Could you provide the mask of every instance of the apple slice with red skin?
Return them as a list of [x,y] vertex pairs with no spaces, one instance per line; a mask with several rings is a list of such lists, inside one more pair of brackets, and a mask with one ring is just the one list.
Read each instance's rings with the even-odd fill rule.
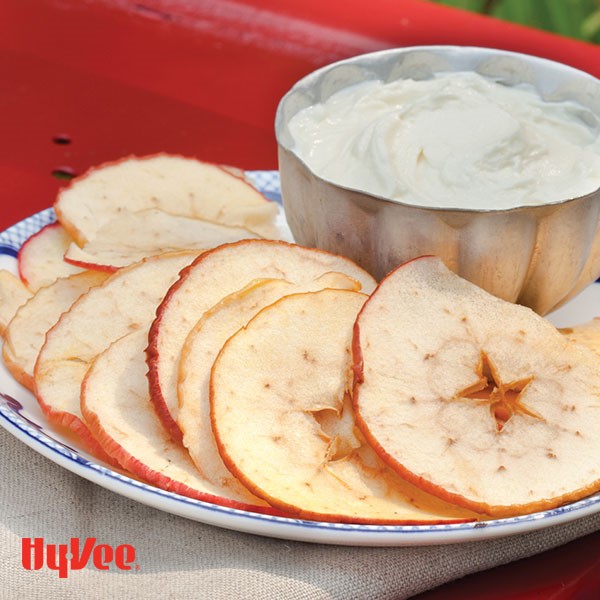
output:
[[452,273],[437,257],[423,257],[404,264],[387,276],[366,302],[356,322],[354,336],[354,405],[359,429],[382,459],[401,476],[438,497],[493,517],[505,517],[550,509],[600,491],[600,357],[586,348],[565,338],[553,325],[527,308],[500,300]]
[[181,441],[182,435],[177,422],[178,401],[177,394],[178,364],[181,352],[188,334],[203,314],[226,296],[244,287],[253,280],[263,278],[281,278],[300,284],[311,281],[328,272],[338,272],[349,276],[359,282],[362,290],[368,293],[375,287],[375,281],[368,273],[346,258],[315,249],[307,248],[281,241],[267,240],[244,240],[239,242],[224,245],[203,254],[184,270],[176,283],[171,287],[157,310],[157,314],[149,333],[148,360],[151,398],[162,421],[175,440]]
[[245,239],[255,239],[261,237],[244,228],[229,226],[200,219],[173,215],[157,209],[147,209],[135,213],[125,212],[118,217],[109,221],[99,228],[94,238],[81,247],[74,243],[70,244],[65,254],[65,261],[83,267],[113,271],[148,257],[170,252],[184,250],[206,251],[222,244]]
[[72,429],[92,453],[104,453],[84,422],[80,410],[81,383],[91,362],[115,340],[136,329],[147,330],[153,318],[156,307],[181,270],[198,255],[194,252],[181,252],[153,257],[120,270],[110,276],[102,285],[92,288],[75,302],[48,332],[37,359],[34,370],[35,393],[42,409],[51,423]]
[[28,238],[21,247],[18,253],[18,268],[21,279],[31,291],[35,291],[41,287],[49,284],[60,277],[65,277],[83,271],[80,267],[65,262],[64,255],[72,240],[61,224],[56,222],[45,226],[39,231]]
[[305,291],[329,288],[358,290],[361,286],[356,280],[339,273],[328,273],[305,285],[296,285],[281,279],[263,279],[252,282],[242,289],[227,296],[204,314],[188,335],[180,356],[178,376],[178,395],[179,407],[177,420],[183,435],[183,443],[200,472],[215,485],[226,485],[229,489],[243,485],[233,477],[222,461],[215,443],[210,418],[210,373],[214,361],[224,343],[241,328],[261,309],[286,295]]
[[39,289],[35,293],[26,303],[19,308],[5,330],[2,354],[6,366],[16,380],[30,390],[34,391],[33,373],[37,357],[45,341],[46,333],[82,294],[86,293],[91,288],[101,284],[106,280],[109,274],[93,271],[87,271],[59,278],[50,284]]
[[407,483],[386,466],[355,431],[348,389],[350,383],[352,326],[366,296],[352,290],[327,290],[289,295],[263,309],[225,343],[213,365],[210,383],[211,421],[218,449],[225,464],[249,489],[272,504],[300,518],[349,523],[433,524],[463,521],[476,518],[474,514],[443,502]]
[[227,494],[228,487],[212,485],[198,472],[185,450],[171,440],[161,424],[149,401],[144,350],[147,343],[147,331],[139,330],[126,335],[114,342],[93,360],[82,383],[81,410],[87,424],[105,451],[127,471],[156,487],[196,499],[242,510],[267,513],[275,512],[266,502],[254,496],[243,487],[241,493]]
[[31,291],[27,288],[20,278],[3,268],[0,272],[0,335],[4,335],[6,328],[18,310],[32,295]]
[[132,156],[97,166],[70,181],[68,186],[59,192],[54,208],[59,220],[76,243],[81,246],[95,238],[97,232],[105,223],[118,217],[123,211],[134,212],[155,208],[176,215],[202,219],[246,228],[264,237],[278,237],[279,233],[274,223],[280,210],[276,203],[269,201],[244,179],[217,165],[190,158],[162,153],[143,157]]

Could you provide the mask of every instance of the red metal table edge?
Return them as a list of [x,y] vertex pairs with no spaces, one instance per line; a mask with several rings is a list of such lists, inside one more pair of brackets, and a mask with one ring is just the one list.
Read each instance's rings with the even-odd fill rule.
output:
[[[177,152],[250,169],[276,169],[276,152],[272,126],[275,108],[281,95],[300,77],[322,64],[358,53],[387,47],[427,44],[456,44],[497,47],[545,56],[600,75],[600,48],[418,0],[378,0],[350,3],[339,0],[225,0],[221,2],[174,0],[91,0],[82,3],[75,0],[4,0],[0,7],[0,81],[4,82],[0,102],[5,141],[0,166],[4,187],[0,224],[2,229],[32,213],[50,206],[62,182],[51,175],[58,170],[81,172],[92,165],[132,153]],[[553,551],[456,582],[420,598],[494,598],[522,568],[523,580],[509,591],[511,598],[533,598],[531,589],[548,583],[547,570],[565,575],[568,581],[554,582],[543,598],[570,598],[573,583],[590,579],[597,590],[599,532]]]

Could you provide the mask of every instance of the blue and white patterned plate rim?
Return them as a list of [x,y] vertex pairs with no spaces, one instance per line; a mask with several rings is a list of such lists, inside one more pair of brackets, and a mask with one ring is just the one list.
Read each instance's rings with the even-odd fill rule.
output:
[[[95,461],[91,456],[73,447],[52,430],[40,415],[27,410],[28,405],[38,407],[31,394],[12,380],[5,370],[0,375],[0,425],[36,451],[69,470],[112,491],[169,513],[197,521],[239,531],[289,540],[345,545],[370,546],[403,546],[469,542],[523,533],[568,522],[600,511],[600,494],[555,509],[517,517],[483,522],[429,525],[366,525],[317,522],[252,513],[199,501],[159,489],[131,478]],[[23,242],[46,225],[55,221],[53,209],[46,209],[12,226],[0,234],[0,267],[16,269],[16,254]],[[266,195],[279,202],[279,177],[276,171],[253,171],[247,173],[248,178]],[[600,294],[595,289],[595,300]]]

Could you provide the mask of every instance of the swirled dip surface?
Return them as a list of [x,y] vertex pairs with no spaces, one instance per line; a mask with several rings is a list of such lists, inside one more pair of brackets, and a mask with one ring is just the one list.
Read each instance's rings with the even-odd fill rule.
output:
[[598,118],[586,108],[571,102],[545,102],[531,86],[508,87],[473,73],[448,73],[429,80],[369,81],[340,90],[325,101],[302,110],[291,119],[289,128],[295,143],[294,150],[316,174],[335,183],[415,205],[458,208],[504,208],[553,202],[587,194],[600,187],[600,143]]

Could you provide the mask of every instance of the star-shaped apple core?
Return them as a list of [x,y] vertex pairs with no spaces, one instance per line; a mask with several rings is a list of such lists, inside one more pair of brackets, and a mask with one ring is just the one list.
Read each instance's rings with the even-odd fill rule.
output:
[[505,383],[501,379],[496,368],[486,353],[481,351],[479,363],[476,370],[477,381],[458,393],[458,397],[481,400],[489,405],[491,415],[495,419],[497,430],[501,432],[509,420],[516,414],[529,416],[539,420],[543,418],[527,407],[522,401],[522,396],[524,391],[533,379],[533,376]]

